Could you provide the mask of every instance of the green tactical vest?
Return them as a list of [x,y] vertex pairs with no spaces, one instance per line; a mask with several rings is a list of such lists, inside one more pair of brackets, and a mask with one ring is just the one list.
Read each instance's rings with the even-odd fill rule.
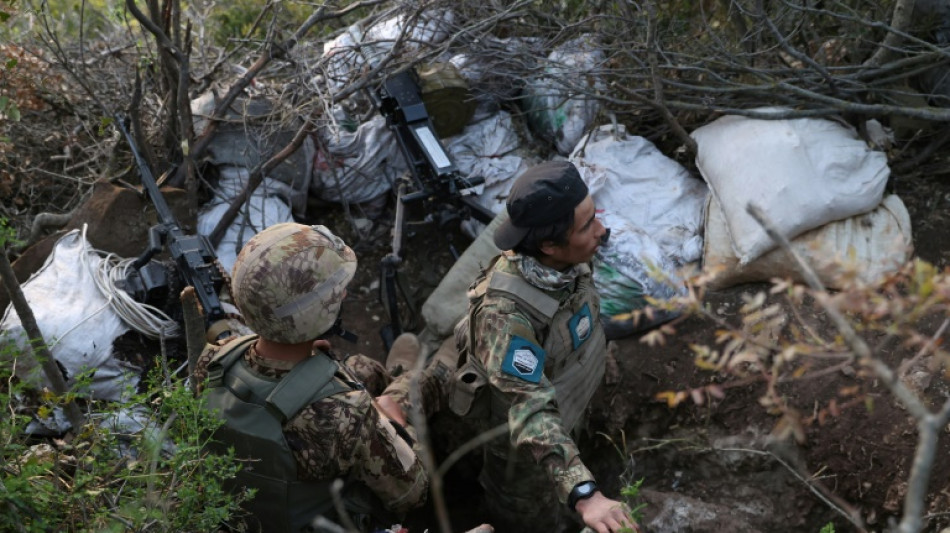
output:
[[215,446],[234,448],[236,457],[245,461],[233,484],[235,488],[257,488],[257,495],[243,507],[259,520],[264,531],[307,531],[312,520],[321,515],[334,515],[330,486],[333,480],[318,482],[298,480],[296,463],[293,454],[283,436],[282,425],[308,405],[337,393],[352,389],[334,377],[338,367],[336,362],[325,356],[311,357],[297,365],[281,379],[271,379],[257,375],[248,368],[243,356],[258,336],[250,335],[235,339],[227,344],[208,366],[209,383],[204,395],[206,408],[218,411],[226,423],[214,433]]
[[[606,361],[606,339],[599,317],[599,299],[592,282],[589,266],[581,264],[582,274],[578,277],[576,289],[564,302],[560,302],[527,282],[522,276],[500,270],[493,264],[483,278],[476,281],[470,295],[470,312],[457,326],[456,331],[462,364],[451,387],[449,405],[456,414],[473,416],[477,413],[463,413],[454,407],[459,405],[473,407],[478,411],[478,391],[471,391],[466,383],[487,383],[481,363],[477,358],[467,356],[470,340],[477,333],[471,330],[471,318],[486,301],[495,298],[504,298],[513,301],[518,310],[524,313],[532,323],[537,339],[546,353],[544,374],[553,384],[563,427],[570,433],[581,419],[590,401],[604,376]],[[506,422],[510,405],[498,394],[481,394],[491,398],[486,402],[493,425]],[[586,305],[587,328],[581,340],[577,337],[578,324],[571,321],[583,311]],[[508,261],[502,256],[497,261]]]

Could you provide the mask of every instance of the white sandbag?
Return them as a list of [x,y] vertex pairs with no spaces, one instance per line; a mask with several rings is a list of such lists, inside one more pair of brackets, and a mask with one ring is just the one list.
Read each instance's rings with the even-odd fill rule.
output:
[[329,128],[325,128],[319,132],[322,140],[318,144],[317,154],[313,170],[314,174],[310,190],[311,194],[327,201],[339,203],[361,203],[370,201],[391,190],[393,184],[399,176],[409,169],[392,133],[386,124],[385,118],[378,115],[363,123],[353,132]]
[[478,202],[496,214],[504,210],[506,198],[515,178],[528,167],[523,150],[519,150],[520,142],[515,125],[510,114],[503,110],[485,119],[468,125],[462,133],[445,140],[445,147],[458,168],[462,178],[479,177],[484,178],[484,183],[472,188]]
[[597,251],[593,265],[593,276],[601,302],[600,306],[601,314],[608,317],[641,309],[646,305],[645,296],[662,301],[686,293],[677,266],[648,233],[620,214],[611,211],[598,215],[604,225],[611,228],[611,234],[607,244]]
[[366,60],[362,53],[362,48],[360,44],[364,38],[363,31],[356,25],[351,25],[335,38],[325,43],[323,49],[323,60],[320,65],[322,69],[316,80],[318,85],[332,92],[336,92],[343,88],[353,78],[354,74],[361,71],[366,64]]
[[364,67],[374,67],[391,53],[396,41],[402,38],[401,50],[410,55],[431,44],[437,44],[445,40],[453,32],[454,12],[446,9],[430,9],[413,18],[411,26],[407,27],[406,16],[400,15],[382,20],[365,29],[357,25],[352,25],[334,39],[325,43],[317,83],[332,92],[336,92],[343,88],[357,76],[364,72]]
[[[376,61],[369,57],[371,65],[376,65],[391,48],[397,40],[402,39],[403,49],[408,55],[421,50],[428,45],[440,43],[449,37],[456,29],[454,25],[456,17],[454,11],[447,9],[428,9],[416,15],[408,16],[402,14],[383,20],[367,29],[365,39],[376,47],[372,50],[378,54]],[[407,22],[411,22],[412,26],[407,26]]]
[[[591,95],[604,91],[606,86],[599,73],[607,57],[591,36],[582,36],[560,46],[551,53],[543,64],[545,76],[526,82],[524,103],[528,116],[528,123],[539,137],[554,144],[558,152],[563,155],[569,154],[600,111],[601,103]],[[582,88],[570,84],[583,84]]]
[[[254,168],[286,146],[292,141],[295,131],[280,124],[280,116],[270,101],[260,98],[239,98],[227,114],[225,121],[220,124],[205,154],[207,160],[219,168]],[[271,194],[280,194],[285,202],[291,205],[295,214],[302,217],[306,215],[307,200],[312,172],[311,168],[315,152],[313,141],[308,136],[300,148],[269,171],[266,177],[272,179]],[[195,119],[195,131],[199,134],[203,131],[216,104],[214,94],[210,92],[202,95],[191,102],[192,113]]]
[[889,174],[886,155],[868,148],[852,129],[834,121],[821,119],[766,120],[727,115],[691,133],[698,146],[696,164],[721,206],[736,255],[744,266],[775,246],[761,227],[745,210],[750,202],[763,210],[778,230],[788,238],[793,238],[808,230],[872,210],[880,204]]
[[[282,184],[278,181],[265,178],[253,193],[228,227],[215,250],[219,263],[229,273],[241,248],[256,233],[274,224],[295,221],[290,207],[283,199],[283,195],[279,194]],[[248,169],[230,167],[221,169],[219,182],[214,198],[202,207],[198,215],[197,233],[209,236],[221,219],[228,210],[233,199],[241,193],[249,177]]]
[[449,56],[447,61],[454,65],[468,83],[469,88],[476,102],[476,110],[471,122],[476,122],[487,118],[499,111],[503,102],[515,101],[523,89],[525,78],[523,73],[532,68],[531,58],[540,58],[546,54],[542,49],[543,40],[535,37],[512,37],[501,39],[487,35],[482,37],[476,42],[468,43],[464,52]]
[[[129,329],[110,305],[110,301],[99,291],[95,278],[103,258],[91,247],[79,230],[73,230],[59,239],[43,266],[22,285],[22,290],[50,352],[65,372],[67,385],[73,387],[83,374],[91,374],[88,390],[76,391],[96,399],[122,400],[138,383],[141,370],[115,357],[112,343]],[[3,334],[0,341],[15,344],[20,353],[27,353],[28,337],[17,314],[11,304],[5,311],[0,327]],[[21,357],[16,363],[16,376],[37,387],[50,387],[40,365],[30,365],[31,358]],[[2,351],[4,358],[9,357],[10,351]]]
[[[792,249],[813,268],[821,281],[827,288],[840,289],[852,276],[861,282],[871,282],[897,269],[910,259],[913,249],[910,216],[899,196],[889,195],[873,211],[830,223],[806,232],[791,240]],[[733,251],[724,214],[715,197],[711,195],[706,211],[704,270],[711,278],[708,288],[716,290],[742,283],[765,281],[774,278],[789,278],[799,282],[804,282],[794,260],[784,249],[774,249],[745,265],[741,264]]]
[[623,125],[618,125],[615,134],[613,125],[605,125],[596,129],[578,143],[570,158],[588,185],[598,210],[616,215],[631,227],[641,230],[655,241],[674,268],[698,261],[702,254],[702,211],[708,189],[702,181],[692,177],[683,166],[663,154],[648,139],[627,134]]

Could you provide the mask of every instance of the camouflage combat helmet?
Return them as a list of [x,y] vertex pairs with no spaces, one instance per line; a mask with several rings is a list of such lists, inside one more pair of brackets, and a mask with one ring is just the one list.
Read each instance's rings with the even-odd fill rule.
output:
[[339,313],[345,289],[355,272],[357,261],[355,254],[345,243],[324,226],[310,226],[294,223],[282,223],[267,228],[250,239],[241,250],[234,265],[232,275],[232,290],[235,302],[249,327],[262,337],[275,342],[293,344],[314,340],[333,326]]

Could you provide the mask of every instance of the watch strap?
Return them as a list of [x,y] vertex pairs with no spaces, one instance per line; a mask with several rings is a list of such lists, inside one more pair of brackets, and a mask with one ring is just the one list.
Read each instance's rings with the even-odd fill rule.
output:
[[576,512],[576,506],[579,501],[585,499],[590,498],[593,494],[599,490],[595,482],[591,480],[576,484],[569,494],[568,499],[568,507],[572,512]]

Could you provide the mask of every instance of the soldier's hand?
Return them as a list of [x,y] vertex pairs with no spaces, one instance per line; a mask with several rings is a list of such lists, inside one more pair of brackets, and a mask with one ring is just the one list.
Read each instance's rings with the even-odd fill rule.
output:
[[403,426],[407,426],[407,415],[399,404],[389,396],[384,394],[376,398],[375,404],[378,410],[384,416],[395,421]]
[[318,339],[313,341],[312,348],[313,351],[322,351],[329,352],[332,347],[330,341],[325,339]]
[[624,503],[607,498],[599,491],[589,498],[578,501],[575,507],[587,526],[598,533],[618,533],[624,528],[636,532],[640,531],[639,527],[630,517],[630,510]]

